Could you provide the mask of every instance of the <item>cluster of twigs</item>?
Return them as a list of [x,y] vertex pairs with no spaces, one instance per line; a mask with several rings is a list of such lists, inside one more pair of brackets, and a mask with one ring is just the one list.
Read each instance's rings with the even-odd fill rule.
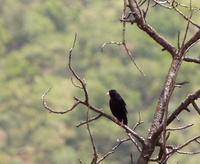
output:
[[[90,127],[90,122],[98,120],[101,116],[121,126],[121,123],[115,122],[114,118],[104,112],[104,110],[97,108],[90,103],[89,96],[85,80],[80,78],[76,72],[72,69],[72,53],[76,43],[77,34],[75,34],[73,45],[69,52],[68,63],[69,68],[72,73],[74,78],[79,82],[79,86],[75,84],[72,78],[72,84],[83,91],[84,95],[84,100],[77,97],[74,97],[75,102],[70,109],[63,111],[52,110],[47,104],[45,100],[45,97],[52,88],[48,89],[41,97],[44,106],[50,113],[63,114],[70,112],[75,109],[79,105],[87,106],[87,113],[86,120],[80,123],[77,127],[84,125],[86,125],[93,150],[93,158],[90,163],[95,164],[103,161],[116,150],[119,146],[125,142],[131,141],[141,155],[138,159],[138,163],[146,163],[150,161],[155,161],[159,163],[166,163],[169,158],[175,153],[186,154],[199,154],[200,151],[192,152],[185,152],[180,151],[191,143],[195,142],[200,145],[200,134],[194,137],[177,146],[168,144],[168,139],[170,136],[170,131],[176,131],[185,129],[194,125],[190,124],[182,127],[174,128],[166,128],[176,119],[178,119],[178,115],[185,110],[190,111],[188,106],[192,105],[199,115],[200,113],[200,109],[195,101],[200,98],[200,89],[189,95],[169,116],[168,111],[168,107],[172,93],[177,86],[180,87],[189,82],[176,83],[176,77],[183,61],[197,63],[195,64],[200,64],[200,60],[186,56],[186,53],[200,40],[200,26],[192,20],[193,13],[199,10],[199,8],[192,8],[192,2],[189,7],[191,15],[187,16],[179,10],[178,6],[187,7],[175,0],[157,1],[159,0],[143,0],[139,1],[133,0],[124,0],[124,5],[122,17],[120,20],[123,24],[122,31],[122,42],[117,42],[113,41],[103,44],[102,49],[107,44],[111,44],[122,45],[133,63],[143,76],[145,76],[143,72],[136,63],[131,54],[127,46],[125,37],[126,35],[126,24],[128,23],[135,24],[146,33],[154,40],[164,48],[162,50],[168,51],[172,58],[172,62],[161,93],[152,123],[146,138],[145,138],[134,131],[139,125],[143,123],[139,113],[139,119],[135,126],[132,129],[127,126],[123,125],[122,126],[125,130],[127,134],[127,139],[117,140],[117,144],[107,153],[103,156],[99,157]],[[146,16],[150,8],[150,4],[153,8],[158,5],[170,10],[174,10],[178,13],[188,22],[181,45],[180,42],[180,32],[178,32],[178,50],[164,38],[155,31],[146,21]],[[197,28],[197,32],[189,39],[187,41],[188,31],[191,25]],[[154,151],[156,146],[160,147],[160,151],[158,157],[154,158],[151,157]],[[89,110],[96,112],[97,116],[89,119]],[[130,153],[130,161],[133,163],[132,153]],[[144,3],[146,8],[142,9]],[[130,19],[131,15],[134,19]],[[82,164],[82,160],[78,161]]]

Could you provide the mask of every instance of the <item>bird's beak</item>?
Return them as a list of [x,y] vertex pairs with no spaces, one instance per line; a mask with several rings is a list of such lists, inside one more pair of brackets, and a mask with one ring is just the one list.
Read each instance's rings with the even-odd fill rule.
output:
[[105,93],[108,95],[109,95],[109,92]]

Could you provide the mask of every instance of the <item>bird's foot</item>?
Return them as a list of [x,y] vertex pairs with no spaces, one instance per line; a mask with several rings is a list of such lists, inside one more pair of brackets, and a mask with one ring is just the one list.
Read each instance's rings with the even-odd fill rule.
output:
[[122,127],[124,126],[123,121],[124,120],[120,121],[116,118],[115,119],[115,123],[120,124],[121,128]]

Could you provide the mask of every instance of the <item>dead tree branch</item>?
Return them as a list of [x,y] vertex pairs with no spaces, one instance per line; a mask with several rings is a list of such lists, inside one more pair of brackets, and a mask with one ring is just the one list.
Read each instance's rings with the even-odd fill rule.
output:
[[184,57],[184,61],[189,62],[194,62],[192,63],[200,64],[200,59],[197,59],[189,57]]
[[128,5],[132,13],[132,14],[134,17],[138,27],[146,33],[160,45],[172,55],[174,55],[176,51],[175,47],[171,44],[163,37],[160,35],[148,24],[143,16],[142,12],[136,0],[128,0]]
[[70,109],[63,111],[57,111],[50,108],[47,104],[45,100],[45,96],[49,93],[52,88],[52,87],[48,89],[41,97],[42,102],[44,107],[51,113],[59,114],[63,114],[67,113],[71,111],[79,105],[80,103],[81,102],[77,101],[76,102]]
[[90,140],[92,145],[93,151],[93,158],[91,162],[91,164],[96,164],[98,157],[97,151],[94,141],[92,134],[90,130],[89,121],[88,123],[89,118],[88,120],[89,115],[88,117],[89,113],[89,109],[88,107],[86,119],[87,125],[87,130],[89,134]]
[[[173,148],[169,153],[166,154],[169,155],[170,155],[174,153],[179,151],[181,149],[185,147],[190,144],[190,143],[195,141],[200,138],[200,135],[198,135],[190,139],[181,145]],[[196,154],[195,152],[194,154]],[[199,152],[198,151],[198,153],[199,153]]]
[[173,131],[182,130],[190,127],[194,125],[195,124],[188,124],[188,125],[176,128],[168,128],[165,130],[169,131]]
[[97,163],[100,163],[101,162],[111,154],[115,153],[114,152],[121,144],[130,140],[128,137],[127,139],[119,140],[117,140],[118,144],[112,148],[112,150],[105,154],[102,158],[97,161]]
[[[190,95],[180,104],[168,118],[167,121],[167,125],[169,125],[172,121],[173,123],[174,118],[175,120],[177,116],[185,109],[193,102],[197,99],[200,98],[200,89],[198,90],[194,93]],[[160,125],[160,126],[157,131],[158,134],[155,135],[157,135],[163,131],[163,125]]]
[[80,122],[80,124],[75,127],[79,127],[88,123],[89,122],[91,122],[98,119],[103,115],[100,114],[98,115],[97,116],[87,120],[88,121]]

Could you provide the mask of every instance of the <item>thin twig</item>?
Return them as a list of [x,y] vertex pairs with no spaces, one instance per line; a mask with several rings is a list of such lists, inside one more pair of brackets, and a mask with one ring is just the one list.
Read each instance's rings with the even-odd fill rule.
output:
[[122,45],[122,42],[111,41],[104,43],[101,47],[101,52],[103,52],[103,48],[108,44],[115,44],[119,46]]
[[114,151],[111,151],[106,154],[101,158],[97,161],[97,164],[98,164],[107,158],[109,155],[114,153]]
[[78,159],[80,164],[83,164],[81,159]]
[[[103,44],[101,48],[102,53],[103,52],[103,48],[108,44],[115,44],[119,46],[122,45],[126,51],[126,52],[130,59],[138,70],[144,77],[145,75],[143,71],[142,71],[133,58],[126,44],[125,34],[126,30],[126,22],[131,13],[130,11],[128,16],[126,16],[126,11],[127,5],[126,0],[124,0],[124,5],[123,12],[122,16],[121,21],[123,25],[122,30],[122,42],[111,41]],[[132,23],[134,22],[132,21],[130,22]],[[131,21],[127,21],[129,22]]]
[[192,104],[195,109],[200,116],[200,109],[194,101],[193,100]]
[[69,58],[68,64],[69,68],[73,75],[80,83],[84,91],[85,97],[85,103],[88,104],[89,104],[89,99],[88,92],[86,86],[86,81],[85,80],[80,78],[73,69],[71,65],[72,55],[73,48],[75,47],[77,37],[77,33],[75,33],[74,42],[72,47],[69,52],[69,55],[68,60]]
[[180,31],[178,31],[178,35],[177,44],[179,50],[180,48]]
[[171,151],[167,153],[167,155],[174,154],[172,153],[176,152],[190,144],[191,142],[195,141],[200,138],[200,135],[198,135],[190,139],[181,145],[173,148]]
[[130,138],[126,138],[128,139],[117,140],[118,144],[111,149],[114,151],[116,149],[123,143],[130,140]]
[[195,63],[200,64],[200,59],[198,59],[187,57],[185,55],[184,60],[184,61],[188,62],[192,62]]
[[[130,59],[138,70],[143,76],[145,76],[144,72],[141,70],[133,58],[126,44],[126,39],[125,38],[126,34],[125,36],[126,30],[126,22],[122,22],[123,25],[122,30],[122,44],[126,51]],[[126,9],[127,7],[126,0],[124,0],[124,5],[122,19],[126,18],[125,14],[126,16]]]
[[194,152],[189,152],[179,151],[178,149],[177,153],[182,154],[189,155],[193,155],[200,154],[200,151]]
[[173,131],[182,130],[190,127],[194,125],[195,124],[190,124],[188,125],[176,128],[168,128],[165,130],[169,131]]
[[154,7],[157,5],[159,5],[167,9],[170,9],[171,11],[172,7],[168,2],[169,1],[161,1],[153,0],[153,1],[155,4],[151,6]]
[[141,120],[141,117],[140,112],[138,112],[139,116],[139,120],[138,121],[133,128],[133,131],[135,131],[137,127],[143,123],[145,122]]
[[175,84],[175,87],[177,87],[181,88],[181,86],[189,83],[189,81],[182,81],[184,82],[179,82]]
[[[178,106],[172,114],[168,117],[167,121],[167,125],[168,125],[175,119],[176,119],[179,114],[185,109],[195,100],[199,98],[200,98],[200,89],[198,90],[192,94],[191,94]],[[160,134],[163,130],[163,124],[161,124],[157,130],[156,135]]]
[[[144,12],[144,17],[145,19],[150,6],[150,0],[148,0],[146,10]],[[147,0],[143,1],[145,2]]]
[[118,144],[112,148],[112,150],[105,154],[102,158],[97,161],[97,164],[101,162],[110,155],[114,153],[114,152],[122,143],[130,140],[128,137],[127,139],[119,140],[121,141],[117,140]]
[[71,76],[71,81],[74,86],[80,89],[83,89],[83,87],[79,85],[76,85],[74,82],[72,77]]
[[172,3],[173,7],[174,10],[175,8],[175,11],[179,13],[182,17],[188,21],[199,29],[200,29],[200,26],[196,23],[193,21],[182,12],[173,4],[175,3]]
[[128,135],[130,139],[136,147],[140,153],[142,150],[141,148],[131,135],[132,134],[128,133],[126,134]]
[[136,0],[128,0],[129,2],[129,7],[132,13],[134,18],[135,18],[135,22],[136,22],[139,28],[145,32],[160,45],[164,48],[163,49],[167,50],[173,57],[176,52],[176,48],[171,44],[163,37],[157,33],[157,31],[152,28],[145,20],[143,16],[141,14],[141,10],[138,5]]
[[89,118],[88,120],[89,114],[89,108],[88,108],[86,116],[87,128],[88,133],[89,135],[93,150],[93,156],[94,156],[92,160],[91,164],[96,164],[96,162],[98,158],[97,149],[96,148],[92,134],[90,130],[89,121],[88,123]]
[[183,45],[181,49],[182,53],[183,54],[184,54],[190,50],[193,46],[199,42],[200,38],[200,30],[198,30],[187,42]]
[[200,144],[200,142],[197,138],[195,141],[199,144]]
[[91,122],[95,120],[96,120],[102,116],[100,113],[98,116],[97,114],[97,116],[87,120],[88,121],[80,122],[80,124],[75,127],[79,127],[83,125],[89,123],[87,122]]
[[[184,37],[182,42],[182,46],[181,46],[182,48],[185,43],[187,36],[190,25],[190,21],[188,21],[185,31]],[[192,17],[192,13],[193,15],[192,11],[189,18],[190,20]]]
[[75,104],[74,102],[74,104],[70,109],[63,111],[56,111],[50,108],[47,104],[45,100],[45,96],[49,93],[52,88],[52,87],[48,89],[41,97],[42,102],[44,107],[51,113],[59,114],[63,114],[67,113],[71,111],[77,106],[81,103],[78,101],[77,100]]
[[132,152],[130,152],[131,164],[134,164],[133,157],[133,156]]

